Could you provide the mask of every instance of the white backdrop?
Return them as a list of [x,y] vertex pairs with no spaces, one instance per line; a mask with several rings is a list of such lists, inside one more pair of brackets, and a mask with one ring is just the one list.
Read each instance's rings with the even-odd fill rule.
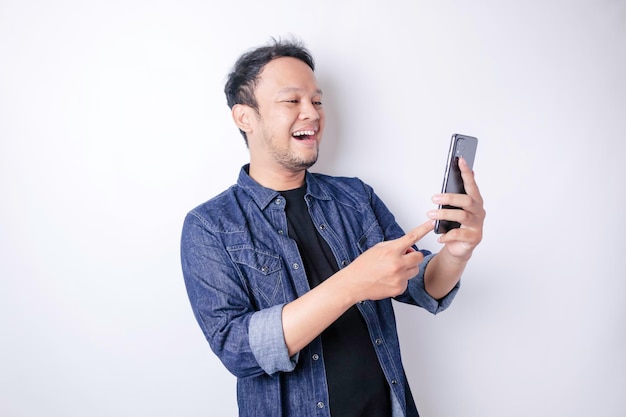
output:
[[[626,324],[624,256],[626,230],[623,171],[626,144],[626,2],[617,0],[543,1],[320,1],[308,3],[281,1],[60,1],[4,0],[0,2],[0,326],[0,415],[8,417],[61,416],[236,416],[235,381],[209,349],[189,307],[180,270],[178,248],[182,220],[188,210],[231,185],[249,155],[231,119],[222,91],[225,76],[239,53],[274,36],[298,35],[315,54],[328,120],[321,160],[314,170],[360,177],[371,184],[407,229],[423,222],[432,196],[439,190],[449,138],[454,131],[480,137],[475,169],[488,214],[483,241],[465,275],[461,291],[450,309],[435,317],[418,309],[396,305],[406,370],[421,412],[424,417],[626,416]],[[433,235],[421,245],[437,250]]]

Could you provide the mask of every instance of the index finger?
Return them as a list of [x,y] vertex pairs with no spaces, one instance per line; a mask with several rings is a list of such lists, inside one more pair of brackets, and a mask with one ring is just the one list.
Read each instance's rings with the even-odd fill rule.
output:
[[430,220],[421,225],[416,227],[408,232],[402,237],[396,240],[400,246],[405,249],[412,246],[421,239],[428,233],[433,230],[434,226],[434,221]]

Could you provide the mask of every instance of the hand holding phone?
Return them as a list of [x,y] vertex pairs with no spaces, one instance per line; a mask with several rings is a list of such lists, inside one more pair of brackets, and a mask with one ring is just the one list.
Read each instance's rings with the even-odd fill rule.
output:
[[[467,163],[471,170],[473,167],[478,140],[474,137],[460,134],[454,134],[451,139],[442,188],[442,193],[447,193],[466,194],[461,173],[458,163],[459,158],[463,158]],[[440,234],[445,233],[455,228],[460,227],[460,223],[454,221],[442,220],[436,220],[434,232]],[[439,209],[461,209],[458,207],[444,205],[439,205]]]

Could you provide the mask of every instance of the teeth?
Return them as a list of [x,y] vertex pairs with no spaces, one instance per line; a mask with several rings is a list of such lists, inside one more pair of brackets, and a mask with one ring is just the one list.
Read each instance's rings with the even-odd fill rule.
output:
[[310,130],[306,130],[302,131],[298,131],[293,133],[293,136],[310,136],[314,135],[315,132]]

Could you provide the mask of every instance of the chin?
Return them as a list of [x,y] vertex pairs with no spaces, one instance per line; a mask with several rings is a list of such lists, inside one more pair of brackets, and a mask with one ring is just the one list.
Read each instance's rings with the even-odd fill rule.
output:
[[285,164],[283,165],[289,169],[295,171],[299,171],[308,169],[314,165],[317,161],[317,155],[315,158],[295,160],[289,161]]
[[301,163],[298,167],[298,170],[306,170],[310,168],[315,164],[317,160],[313,161],[310,161]]

